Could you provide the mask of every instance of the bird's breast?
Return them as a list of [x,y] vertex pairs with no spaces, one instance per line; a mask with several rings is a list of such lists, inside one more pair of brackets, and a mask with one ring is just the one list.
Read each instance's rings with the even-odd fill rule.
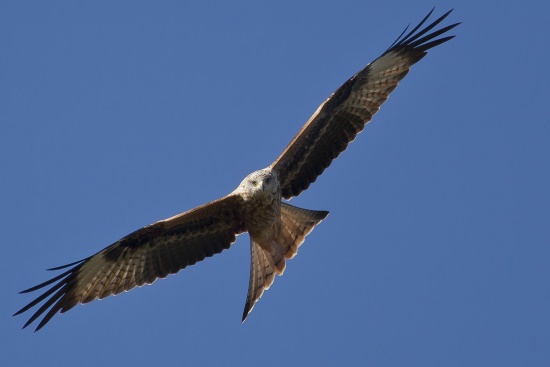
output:
[[263,242],[262,240],[268,239],[272,237],[272,234],[278,227],[280,220],[280,212],[281,202],[276,198],[263,196],[260,196],[248,201],[246,209],[245,220],[248,231],[251,237],[258,242]]

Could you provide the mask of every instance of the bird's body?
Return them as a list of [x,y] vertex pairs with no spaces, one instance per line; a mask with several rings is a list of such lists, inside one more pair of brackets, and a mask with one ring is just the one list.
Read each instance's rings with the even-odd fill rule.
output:
[[58,312],[62,313],[81,303],[85,303],[130,290],[137,286],[148,284],[229,248],[239,234],[249,232],[251,251],[251,265],[249,287],[243,317],[243,321],[264,292],[273,282],[276,274],[282,275],[287,259],[293,258],[307,235],[327,216],[328,212],[297,208],[282,201],[298,195],[313,182],[364,128],[412,66],[426,55],[427,50],[447,41],[455,36],[438,37],[457,25],[453,24],[429,33],[437,25],[451,12],[446,13],[421,30],[430,13],[406,36],[404,31],[387,51],[347,81],[321,105],[279,157],[268,167],[249,174],[234,191],[222,198],[137,230],[88,258],[50,270],[68,269],[61,274],[22,293],[28,293],[51,285],[45,292],[16,313],[20,314],[45,301],[26,323],[24,328],[45,313],[36,330],[40,329]]
[[279,183],[275,173],[268,168],[256,171],[247,176],[233,192],[232,194],[242,196],[247,205],[244,215],[246,225],[249,234],[252,239],[260,243],[264,243],[276,230],[280,223],[281,193]]

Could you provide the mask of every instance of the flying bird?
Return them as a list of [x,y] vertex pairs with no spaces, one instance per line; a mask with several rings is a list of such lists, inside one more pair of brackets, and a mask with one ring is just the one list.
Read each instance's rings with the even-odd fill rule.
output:
[[50,286],[45,292],[14,314],[18,315],[45,301],[23,326],[25,328],[45,313],[35,330],[40,330],[57,312],[64,313],[80,303],[86,303],[121,293],[165,277],[229,248],[240,234],[248,231],[250,239],[251,261],[249,287],[242,318],[243,322],[262,295],[272,284],[276,275],[283,275],[287,259],[293,258],[307,235],[328,215],[328,211],[302,209],[284,202],[306,190],[331,163],[364,128],[415,63],[422,59],[430,49],[450,40],[455,36],[439,37],[461,23],[455,23],[433,31],[449,14],[451,10],[422,28],[432,13],[433,9],[419,24],[406,34],[408,26],[384,53],[348,80],[322,103],[278,158],[269,167],[250,173],[233,192],[219,199],[167,219],[159,221],[135,231],[88,258],[48,270],[64,270],[60,275],[20,293],[28,293]]

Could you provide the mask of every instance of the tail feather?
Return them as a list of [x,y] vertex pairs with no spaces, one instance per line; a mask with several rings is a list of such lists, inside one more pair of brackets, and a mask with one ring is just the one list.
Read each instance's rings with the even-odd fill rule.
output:
[[262,295],[264,291],[268,289],[274,281],[276,270],[273,259],[269,253],[265,251],[255,242],[251,239],[250,243],[251,247],[251,264],[249,286],[245,307],[243,312],[242,321],[244,322],[246,318],[251,311],[257,301]]
[[265,290],[269,289],[275,278],[275,274],[282,275],[286,265],[286,258],[290,259],[294,257],[305,238],[313,229],[318,224],[328,215],[328,211],[316,211],[298,208],[282,202],[281,207],[281,225],[277,234],[271,242],[267,246],[261,246],[251,239],[251,268],[248,293],[242,319],[243,323],[255,304],[260,298]]
[[330,213],[327,211],[317,211],[299,208],[282,202],[281,211],[281,215],[282,229],[279,234],[280,236],[277,240],[282,245],[285,250],[285,257],[292,258],[296,255],[299,247],[304,241],[306,236],[312,231],[314,227],[322,221]]

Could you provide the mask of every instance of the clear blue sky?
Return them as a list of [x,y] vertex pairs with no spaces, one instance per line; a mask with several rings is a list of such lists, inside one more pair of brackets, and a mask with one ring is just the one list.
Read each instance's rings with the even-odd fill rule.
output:
[[[2,235],[0,319],[1,364],[6,366],[197,365],[425,366],[550,366],[550,155],[548,43],[550,6],[531,1],[342,1],[240,1],[198,2],[168,1],[86,2],[4,1],[0,6],[0,228]],[[332,213],[307,239],[300,252],[257,305],[245,324],[240,322],[248,284],[250,247],[245,234],[230,250],[147,287],[76,308],[53,319],[40,333],[20,329],[27,317],[10,317],[33,297],[16,293],[52,276],[45,269],[87,257],[135,229],[227,194],[251,171],[270,165],[319,104],[339,85],[387,48],[406,24],[418,22],[435,5],[438,14],[455,7],[449,22],[462,21],[454,40],[434,50],[415,67],[359,137],[308,190],[291,203]]]

